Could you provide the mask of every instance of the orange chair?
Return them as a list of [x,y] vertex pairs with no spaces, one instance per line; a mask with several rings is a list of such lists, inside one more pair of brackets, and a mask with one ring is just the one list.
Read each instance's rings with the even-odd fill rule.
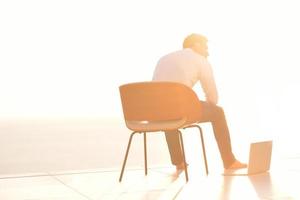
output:
[[[145,175],[147,175],[147,155],[146,132],[154,132],[190,128],[195,127],[199,129],[206,172],[208,175],[208,169],[202,130],[201,127],[196,124],[199,114],[197,115],[201,109],[201,105],[195,92],[190,88],[183,84],[172,82],[139,82],[135,83],[131,83],[123,85],[119,87],[124,117],[127,128],[133,131],[130,137],[123,163],[119,180],[121,183],[133,135],[137,133],[144,133],[144,141]],[[181,132],[179,131],[180,140],[183,154],[184,163],[186,163],[183,140]],[[185,173],[186,181],[188,181],[188,176],[187,167],[185,164]]]

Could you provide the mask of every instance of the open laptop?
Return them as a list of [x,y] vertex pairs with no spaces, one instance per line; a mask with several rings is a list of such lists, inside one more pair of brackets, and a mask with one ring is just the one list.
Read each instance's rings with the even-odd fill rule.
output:
[[272,150],[272,141],[262,141],[264,142],[259,142],[251,143],[249,157],[248,168],[239,169],[235,170],[225,170],[223,174],[225,176],[246,176],[266,172],[270,169],[271,158]]

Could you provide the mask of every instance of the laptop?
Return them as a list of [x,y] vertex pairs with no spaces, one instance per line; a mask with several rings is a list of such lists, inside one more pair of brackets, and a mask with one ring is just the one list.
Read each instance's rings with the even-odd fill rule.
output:
[[257,174],[267,172],[270,168],[272,149],[272,141],[262,141],[264,142],[259,142],[251,143],[250,148],[248,167],[248,168],[239,169],[233,170],[225,170],[223,174],[225,176],[245,176]]

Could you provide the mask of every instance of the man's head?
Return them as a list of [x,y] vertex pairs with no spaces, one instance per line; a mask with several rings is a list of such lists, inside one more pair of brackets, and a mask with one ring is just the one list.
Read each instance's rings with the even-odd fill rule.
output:
[[192,33],[194,34],[189,35],[184,39],[183,44],[183,48],[189,48],[193,50],[197,53],[205,57],[206,57],[210,54],[208,54],[207,39],[205,36],[198,34]]

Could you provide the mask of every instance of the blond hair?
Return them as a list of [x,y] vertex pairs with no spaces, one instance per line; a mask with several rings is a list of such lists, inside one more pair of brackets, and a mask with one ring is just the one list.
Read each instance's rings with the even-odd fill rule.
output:
[[197,34],[194,33],[189,35],[184,39],[183,44],[183,48],[191,48],[195,43],[199,43],[204,44],[207,42],[207,38],[205,36],[198,34]]

